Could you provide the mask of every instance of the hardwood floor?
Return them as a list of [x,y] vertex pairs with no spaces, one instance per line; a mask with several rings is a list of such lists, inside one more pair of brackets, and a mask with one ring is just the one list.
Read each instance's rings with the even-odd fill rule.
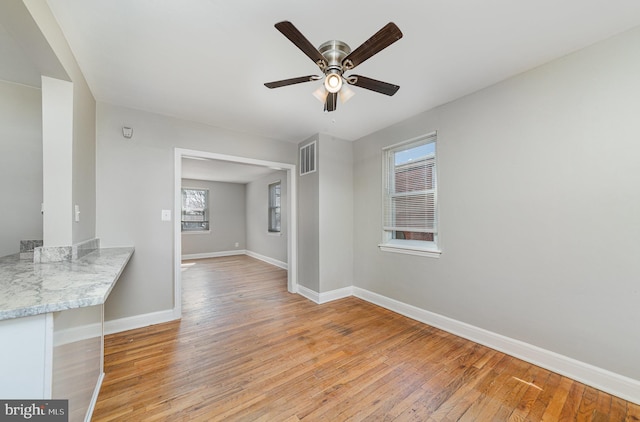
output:
[[287,292],[285,271],[246,256],[236,256],[183,262],[183,317],[181,321],[162,324],[107,336],[105,342],[105,378],[92,421],[375,421],[640,421],[640,407],[567,378],[399,315],[356,298],[348,298],[321,305]]

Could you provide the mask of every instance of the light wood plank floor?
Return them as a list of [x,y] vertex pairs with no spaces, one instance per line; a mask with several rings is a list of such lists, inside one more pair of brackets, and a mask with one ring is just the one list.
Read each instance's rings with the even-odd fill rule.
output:
[[183,262],[183,320],[107,336],[105,342],[105,378],[92,421],[376,421],[640,421],[640,407],[564,377],[354,298],[348,298],[320,305],[286,292],[286,271],[245,256],[237,256]]

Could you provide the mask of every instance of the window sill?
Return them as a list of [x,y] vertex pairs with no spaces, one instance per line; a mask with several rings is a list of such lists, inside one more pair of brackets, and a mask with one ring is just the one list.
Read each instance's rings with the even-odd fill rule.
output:
[[211,232],[210,230],[206,230],[198,231],[193,230],[191,231],[182,231],[181,234],[186,235],[184,234],[191,235],[206,234],[210,234]]
[[429,257],[434,258],[439,258],[442,252],[434,245],[424,246],[413,244],[389,242],[387,243],[383,243],[378,245],[381,251],[386,252],[398,253],[412,255]]
[[281,232],[278,232],[268,231],[267,234],[273,236],[281,236]]

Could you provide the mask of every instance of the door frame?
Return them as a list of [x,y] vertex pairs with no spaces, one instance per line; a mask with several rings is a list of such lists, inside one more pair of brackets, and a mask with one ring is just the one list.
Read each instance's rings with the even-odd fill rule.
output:
[[180,219],[182,204],[181,194],[182,166],[182,158],[187,157],[225,161],[235,163],[248,164],[266,167],[276,170],[284,170],[287,174],[287,199],[286,208],[288,213],[287,224],[288,277],[287,286],[288,291],[292,293],[298,293],[297,270],[297,210],[295,204],[297,204],[296,171],[296,164],[276,162],[195,150],[179,148],[175,148],[174,153],[174,274],[174,316],[181,318],[182,301],[181,252],[182,248]]

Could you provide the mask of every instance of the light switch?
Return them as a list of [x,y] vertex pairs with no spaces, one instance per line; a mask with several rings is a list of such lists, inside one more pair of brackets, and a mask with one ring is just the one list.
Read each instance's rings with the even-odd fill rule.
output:
[[161,215],[161,220],[164,221],[171,221],[171,210],[162,210]]
[[74,214],[75,218],[75,222],[79,222],[80,220],[80,210],[79,205],[75,205],[75,210]]

